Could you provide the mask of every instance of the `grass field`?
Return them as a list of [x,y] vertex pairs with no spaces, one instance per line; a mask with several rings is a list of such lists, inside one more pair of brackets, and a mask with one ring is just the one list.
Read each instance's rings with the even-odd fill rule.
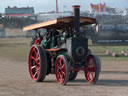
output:
[[[29,38],[30,39],[26,38],[28,39],[24,38],[20,38],[8,39],[4,38],[6,39],[0,39],[0,54],[1,56],[17,60],[27,60],[30,48],[29,44],[31,39]],[[128,61],[128,57],[126,57],[122,55],[121,55],[121,51],[124,50],[128,52],[128,46],[105,46],[95,45],[91,45],[91,43],[89,43],[89,49],[91,49],[92,53],[96,55],[100,56],[101,59],[106,61],[107,60],[112,60],[116,61],[120,60],[119,61],[121,60]],[[105,52],[107,49],[111,50],[115,52],[120,55],[119,57],[113,57],[105,54]]]

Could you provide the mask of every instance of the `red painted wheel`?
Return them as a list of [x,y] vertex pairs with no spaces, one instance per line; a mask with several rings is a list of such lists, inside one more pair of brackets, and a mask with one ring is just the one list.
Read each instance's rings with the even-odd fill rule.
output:
[[56,78],[58,82],[59,83],[63,85],[67,85],[66,84],[69,78],[69,65],[67,60],[65,56],[63,55],[61,55],[57,57],[55,66],[55,70]]
[[85,67],[85,69],[84,73],[87,81],[91,84],[95,84],[97,81],[98,80],[101,67],[100,59],[96,56],[92,55],[89,55],[86,60],[87,64]]
[[40,46],[33,45],[30,50],[29,57],[29,62],[28,63],[29,67],[28,65],[29,69],[29,72],[32,79],[38,82],[40,82],[44,80],[47,72],[47,60],[45,52],[45,50]]

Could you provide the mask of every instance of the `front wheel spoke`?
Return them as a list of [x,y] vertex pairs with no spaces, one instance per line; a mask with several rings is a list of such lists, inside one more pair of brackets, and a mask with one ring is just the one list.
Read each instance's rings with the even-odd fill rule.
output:
[[60,63],[57,65],[61,66],[61,60],[60,58],[58,63]]
[[57,77],[60,79],[62,79],[62,75],[61,72],[57,72]]
[[57,73],[56,73],[58,78],[60,78],[60,75],[58,71]]
[[61,73],[60,74],[60,79],[63,80],[63,77]]
[[59,59],[59,65],[62,66],[62,59]]
[[66,76],[65,75],[65,72],[63,70],[61,71],[62,75]]
[[94,72],[91,72],[91,75],[93,81],[94,76]]
[[61,67],[61,69],[64,69],[65,65],[63,64]]
[[87,75],[88,80],[90,80],[90,72],[88,72]]
[[59,71],[57,74],[58,79],[61,81],[62,79],[61,73]]
[[58,62],[57,67],[58,68],[60,68],[60,64]]

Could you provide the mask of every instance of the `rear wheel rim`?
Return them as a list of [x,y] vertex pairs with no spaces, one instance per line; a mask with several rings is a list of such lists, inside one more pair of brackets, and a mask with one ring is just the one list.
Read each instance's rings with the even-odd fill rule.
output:
[[40,60],[39,53],[36,47],[34,46],[33,46],[30,51],[29,58],[29,71],[30,75],[33,80],[37,80],[39,76],[40,68]]
[[58,57],[56,61],[55,68],[56,77],[59,84],[60,82],[61,84],[64,83],[66,76],[66,65],[65,67],[66,62],[65,61],[62,57]]
[[85,72],[84,70],[85,76],[88,82],[91,83],[95,80],[96,76],[96,62],[93,56],[89,56],[87,59],[87,64],[85,70],[86,68]]

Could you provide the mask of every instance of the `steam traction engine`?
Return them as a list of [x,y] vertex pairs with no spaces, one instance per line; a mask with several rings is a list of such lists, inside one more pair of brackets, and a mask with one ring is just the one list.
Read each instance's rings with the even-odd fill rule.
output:
[[[31,43],[31,47],[29,55],[28,63],[29,67],[29,71],[31,78],[37,82],[39,82],[43,81],[48,74],[55,74],[58,82],[59,83],[65,86],[67,82],[75,79],[77,75],[78,72],[82,70],[84,73],[86,80],[91,84],[95,84],[98,79],[100,71],[101,66],[100,63],[100,59],[96,56],[93,55],[89,53],[88,48],[88,40],[86,36],[85,32],[80,31],[80,27],[90,24],[92,24],[96,23],[96,20],[92,18],[84,17],[80,17],[80,13],[79,10],[80,6],[73,6],[74,12],[74,16],[60,18],[53,20],[36,24],[24,27],[23,31],[31,30],[35,30],[38,35]],[[41,31],[38,31],[42,28],[48,30],[42,34],[41,35]]]

